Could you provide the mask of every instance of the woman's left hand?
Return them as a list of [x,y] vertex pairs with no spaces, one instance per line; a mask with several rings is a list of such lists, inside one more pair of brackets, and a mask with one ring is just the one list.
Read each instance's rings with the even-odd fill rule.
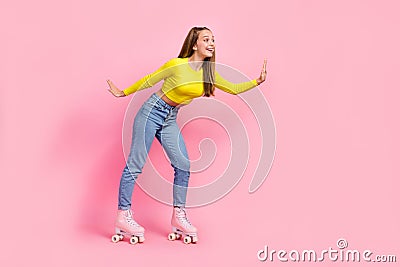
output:
[[264,62],[262,70],[259,78],[256,79],[256,80],[258,84],[258,85],[265,81],[266,79],[267,72],[266,69],[267,59],[264,59]]

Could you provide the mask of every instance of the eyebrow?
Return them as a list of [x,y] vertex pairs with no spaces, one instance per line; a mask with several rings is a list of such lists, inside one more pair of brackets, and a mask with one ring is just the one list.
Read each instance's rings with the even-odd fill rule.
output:
[[[209,37],[211,36],[205,35],[201,38]],[[211,37],[214,38],[214,36]]]

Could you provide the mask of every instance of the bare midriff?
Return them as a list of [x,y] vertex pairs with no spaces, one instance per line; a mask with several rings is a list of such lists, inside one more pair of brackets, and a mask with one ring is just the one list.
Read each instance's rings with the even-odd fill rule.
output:
[[165,102],[169,105],[171,106],[175,106],[174,107],[179,105],[181,105],[171,100],[163,93],[161,89],[157,91],[156,94]]

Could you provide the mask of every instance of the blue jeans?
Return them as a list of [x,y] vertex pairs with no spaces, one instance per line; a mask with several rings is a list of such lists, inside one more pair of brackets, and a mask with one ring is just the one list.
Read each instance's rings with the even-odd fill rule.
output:
[[174,171],[173,202],[173,206],[185,207],[187,190],[190,173],[190,163],[183,137],[177,124],[176,119],[179,108],[171,106],[154,93],[148,99],[139,110],[134,120],[130,153],[127,160],[126,166],[123,170],[120,182],[119,193],[118,208],[124,210],[131,208],[131,202],[132,194],[135,182],[139,174],[141,173],[146,160],[152,143],[155,136],[160,143],[168,156]]

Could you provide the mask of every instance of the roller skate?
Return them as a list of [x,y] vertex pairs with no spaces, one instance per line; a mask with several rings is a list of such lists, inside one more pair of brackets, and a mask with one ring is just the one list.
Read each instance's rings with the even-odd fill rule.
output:
[[197,230],[188,220],[186,216],[186,212],[184,208],[179,207],[175,207],[173,210],[172,219],[171,218],[172,231],[173,232],[168,235],[168,239],[171,241],[183,238],[183,242],[186,244],[192,243],[196,243],[198,240],[197,234]]
[[131,210],[118,210],[117,218],[115,224],[115,230],[116,234],[112,236],[112,242],[116,243],[122,240],[124,240],[123,239],[125,235],[130,236],[130,243],[133,244],[140,243],[144,242],[145,238],[144,237],[144,228],[141,226],[133,219]]

